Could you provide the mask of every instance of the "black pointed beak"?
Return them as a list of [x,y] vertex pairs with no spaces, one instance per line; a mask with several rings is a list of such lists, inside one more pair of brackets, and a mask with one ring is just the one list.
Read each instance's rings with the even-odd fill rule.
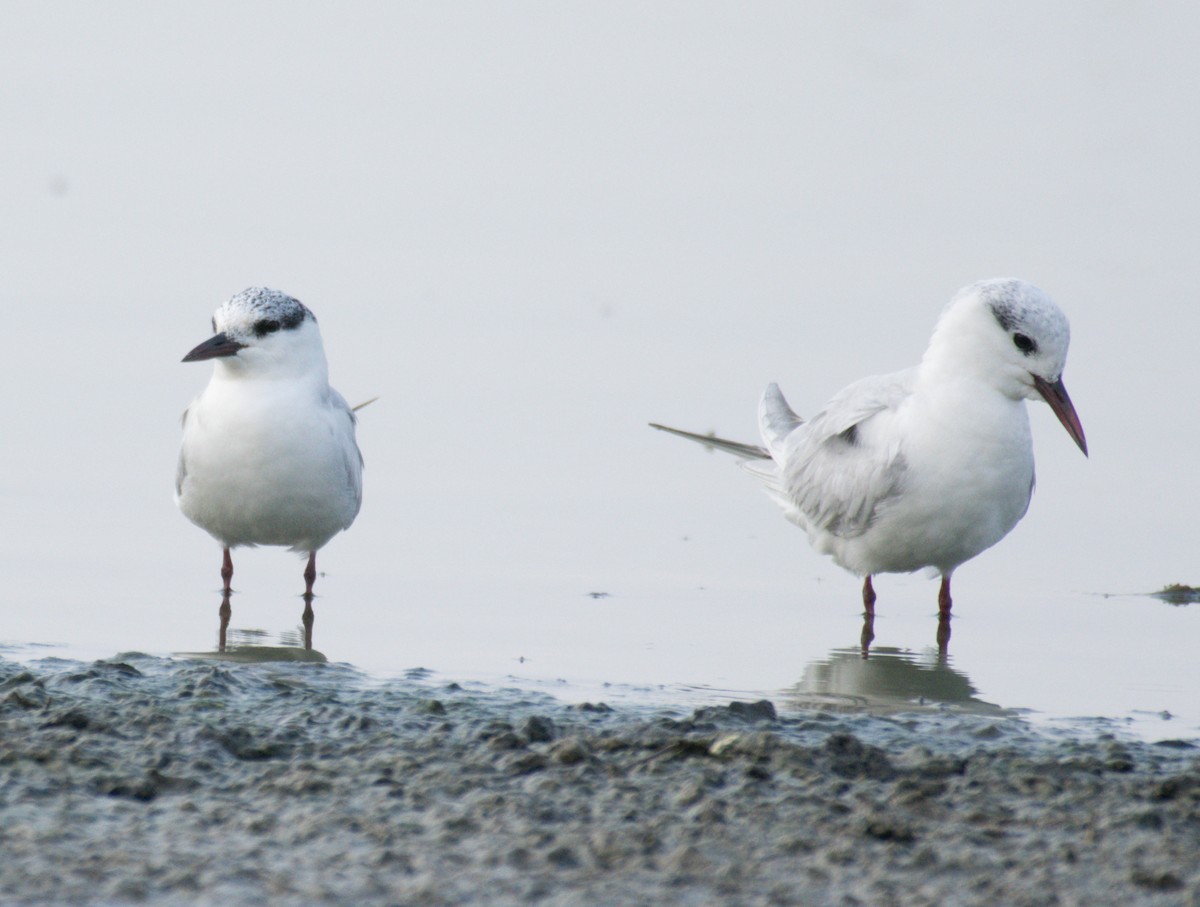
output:
[[1035,375],[1033,378],[1035,387],[1051,408],[1061,423],[1084,454],[1088,455],[1086,438],[1080,421],[1061,378],[1052,384]]
[[244,345],[230,338],[222,332],[199,344],[183,358],[182,362],[193,362],[235,355]]

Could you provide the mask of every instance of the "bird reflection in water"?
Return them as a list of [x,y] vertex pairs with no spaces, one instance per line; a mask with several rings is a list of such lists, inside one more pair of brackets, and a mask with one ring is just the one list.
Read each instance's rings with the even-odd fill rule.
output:
[[834,649],[826,658],[809,664],[805,669],[803,679],[793,687],[792,696],[801,708],[840,706],[888,711],[934,704],[950,704],[977,713],[1004,713],[998,705],[982,701],[965,673],[952,667],[944,654],[931,652],[917,653],[893,647],[875,648],[868,660],[863,658],[861,648]]
[[230,590],[227,589],[223,592],[221,605],[219,611],[219,616],[220,620],[219,631],[218,652],[224,654],[227,649],[227,631],[232,612],[230,600]]
[[[875,638],[874,629],[874,599],[867,600],[864,594],[866,607],[863,613],[863,620],[860,638],[860,657],[864,660],[869,658],[871,645]],[[951,636],[951,612],[948,607],[939,609],[936,637],[937,649],[940,659],[944,660],[948,654],[948,647]],[[863,588],[870,589],[869,579],[867,585]]]
[[294,630],[280,632],[277,645],[268,645],[268,632],[260,629],[229,629],[232,613],[231,600],[232,590],[227,589],[222,592],[220,607],[217,654],[245,661],[325,661],[325,655],[312,649],[314,614],[312,606],[314,596],[308,592],[303,596],[304,604],[300,625]]

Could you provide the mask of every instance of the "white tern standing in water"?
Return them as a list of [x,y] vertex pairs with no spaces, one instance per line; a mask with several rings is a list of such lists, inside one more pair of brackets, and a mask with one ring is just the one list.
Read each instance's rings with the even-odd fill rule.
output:
[[874,614],[873,574],[930,569],[942,577],[938,603],[948,639],[952,571],[1002,539],[1026,513],[1034,484],[1034,460],[1026,399],[1044,399],[1086,457],[1086,436],[1061,378],[1069,343],[1069,322],[1044,291],[1019,279],[982,280],[961,290],[942,313],[920,365],[905,371],[863,379],[841,390],[812,420],[804,421],[789,408],[777,385],[767,386],[758,411],[763,447],[653,426],[744,457],[742,465],[762,482],[789,519],[805,529],[814,548],[864,580],[863,597],[868,616]]
[[221,574],[227,599],[233,571],[230,549],[240,546],[283,546],[308,555],[305,598],[311,600],[316,573],[316,552],[336,534],[352,525],[361,505],[363,461],[355,439],[355,415],[342,396],[330,386],[321,337],[314,314],[297,300],[272,288],[248,288],[229,299],[213,315],[214,336],[192,349],[182,361],[214,360],[214,371],[206,388],[184,413],[182,442],[176,480],[176,501],[183,514],[222,544],[224,557]]

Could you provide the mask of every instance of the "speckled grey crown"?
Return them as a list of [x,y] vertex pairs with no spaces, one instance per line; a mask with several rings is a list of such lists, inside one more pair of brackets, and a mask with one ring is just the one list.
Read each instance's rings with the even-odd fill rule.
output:
[[1007,332],[1022,328],[1035,331],[1045,342],[1060,344],[1064,347],[1069,340],[1069,324],[1064,314],[1043,290],[1028,282],[1016,279],[997,279],[978,282],[967,288],[964,293],[975,293],[988,307],[1002,328]]
[[[262,287],[250,287],[236,294],[223,304],[217,314],[221,317],[223,330],[244,336],[252,334],[258,337],[281,330],[294,329],[310,318],[316,324],[316,319],[312,312],[298,300],[278,290]],[[217,319],[214,315],[213,324],[214,332],[218,330]]]
[[232,297],[227,304],[230,308],[236,307],[250,309],[259,317],[277,320],[283,329],[289,329],[297,326],[307,318],[316,320],[312,312],[298,300],[278,290],[262,287],[250,287]]

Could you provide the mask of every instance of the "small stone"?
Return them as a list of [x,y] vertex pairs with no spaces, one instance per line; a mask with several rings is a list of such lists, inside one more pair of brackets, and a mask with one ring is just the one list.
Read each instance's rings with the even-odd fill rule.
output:
[[1138,886],[1155,891],[1174,891],[1183,888],[1183,882],[1179,875],[1173,871],[1160,869],[1136,868],[1131,872],[1131,881]]
[[1181,739],[1164,739],[1153,742],[1153,746],[1171,749],[1192,749],[1196,748],[1196,744],[1190,741]]
[[629,847],[615,831],[607,829],[594,832],[589,839],[587,845],[592,861],[601,868],[612,868],[620,865],[628,852]]
[[10,692],[0,701],[0,705],[6,708],[10,707],[22,710],[31,710],[43,708],[50,702],[48,694],[40,687],[32,686],[24,689],[14,689]]
[[916,834],[908,824],[884,815],[877,815],[867,819],[863,828],[864,835],[878,840],[905,844],[913,842],[916,838]]
[[905,806],[911,806],[942,795],[947,791],[948,787],[945,782],[937,779],[928,779],[917,777],[902,778],[896,785],[888,799],[892,805]]
[[1164,826],[1164,819],[1160,813],[1152,811],[1146,811],[1137,816],[1135,822],[1137,827],[1153,831],[1161,831]]
[[48,726],[66,727],[76,730],[98,729],[91,719],[82,711],[78,709],[70,709],[53,717],[47,722]]
[[547,758],[540,753],[526,751],[517,753],[505,758],[501,766],[503,770],[509,773],[519,775],[529,774],[544,769],[547,764]]
[[699,722],[727,720],[731,719],[748,722],[767,721],[777,721],[777,713],[773,704],[766,699],[753,702],[735,701],[722,706],[715,706],[698,709],[693,713],[693,720]]
[[727,706],[730,716],[752,721],[777,721],[777,713],[773,703],[765,699],[752,702],[732,702]]
[[546,742],[553,740],[556,735],[556,729],[552,719],[540,716],[531,716],[520,723],[517,729],[518,733],[531,743]]
[[864,744],[852,734],[842,732],[829,735],[822,748],[825,754],[831,758],[833,772],[843,777],[854,778],[864,777],[879,780],[887,780],[895,776],[895,770],[885,752],[878,748]]
[[524,747],[524,741],[511,731],[505,731],[487,739],[487,744],[491,749],[501,751],[519,749]]
[[566,869],[577,868],[580,864],[579,858],[571,848],[564,846],[559,846],[549,851],[546,855],[546,861],[553,866],[560,869]]
[[579,764],[589,758],[590,753],[586,744],[579,737],[568,737],[555,742],[548,751],[551,759],[558,764],[567,765]]
[[1131,755],[1127,748],[1122,745],[1116,744],[1108,746],[1104,766],[1108,771],[1126,773],[1134,770],[1135,764]]
[[138,677],[142,676],[142,672],[136,668],[124,662],[98,661],[93,664],[98,670],[107,671],[124,676],[134,676]]
[[931,847],[925,846],[916,850],[912,857],[912,866],[919,868],[928,869],[937,866],[940,861],[937,852]]
[[512,867],[519,870],[526,870],[532,865],[532,855],[530,851],[523,847],[516,847],[506,855],[506,862]]
[[742,738],[742,734],[735,732],[731,732],[717,736],[709,746],[709,753],[715,757],[719,757],[728,752],[733,751]]
[[8,690],[14,687],[27,684],[31,684],[39,686],[43,685],[41,681],[28,671],[21,671],[7,678],[0,683],[0,691]]
[[706,791],[703,781],[697,778],[692,778],[685,783],[673,799],[673,805],[677,808],[686,808],[694,805],[704,798]]
[[710,873],[713,866],[712,861],[703,854],[696,846],[688,844],[680,847],[670,853],[666,858],[666,868],[674,874],[686,877],[706,876]]
[[768,731],[757,732],[737,732],[721,734],[708,745],[707,754],[715,756],[742,756],[760,759],[767,758],[780,747],[780,740],[776,735]]
[[727,818],[727,807],[724,801],[717,797],[706,797],[688,813],[689,820],[700,825],[711,825],[725,823]]
[[114,781],[101,785],[102,790],[109,796],[127,798],[143,802],[148,802],[156,798],[158,794],[158,787],[150,776],[137,779],[123,779]]
[[794,855],[805,854],[810,853],[816,850],[818,846],[817,842],[811,837],[803,834],[786,837],[779,841],[777,845],[778,849],[785,854]]

